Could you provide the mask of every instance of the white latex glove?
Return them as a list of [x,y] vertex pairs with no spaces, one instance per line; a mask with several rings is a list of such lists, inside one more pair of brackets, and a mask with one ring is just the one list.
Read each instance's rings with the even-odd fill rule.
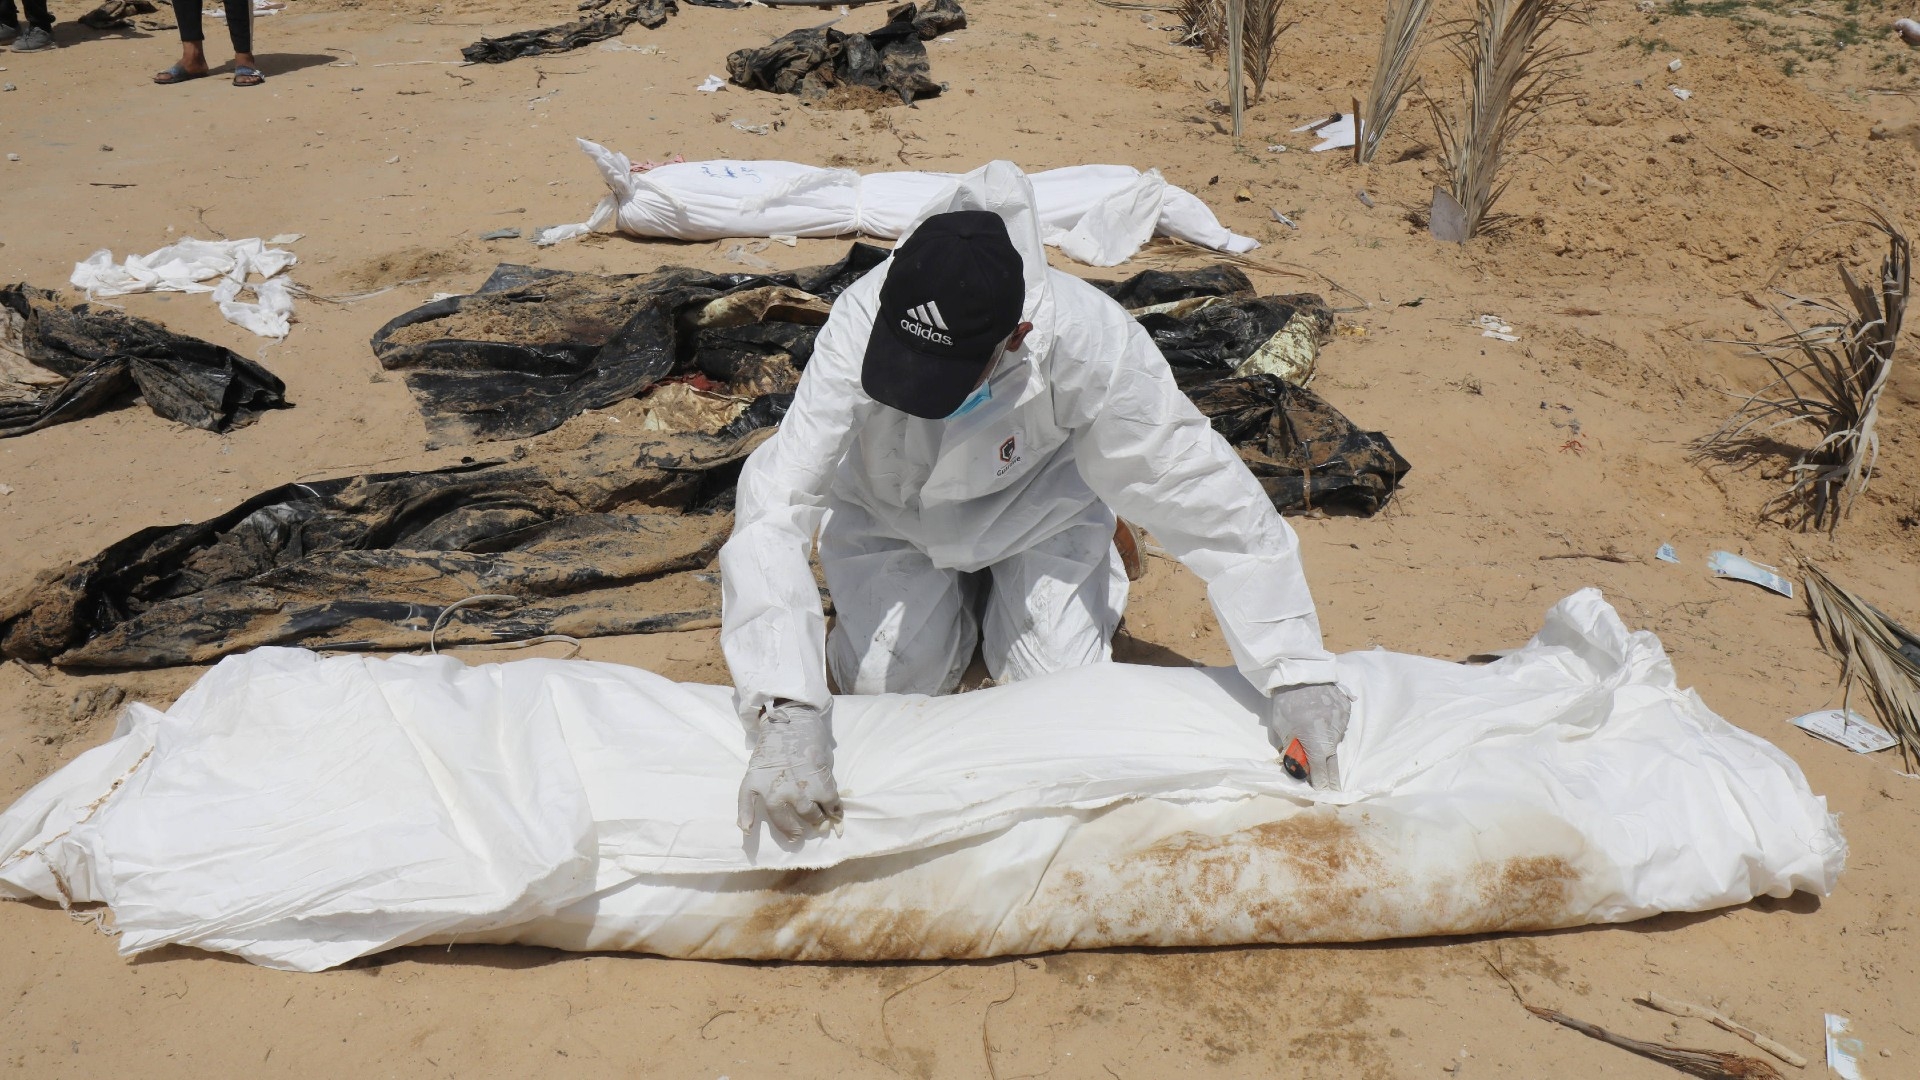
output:
[[[1340,784],[1338,752],[1350,719],[1351,700],[1336,683],[1284,686],[1274,691],[1270,698],[1267,722],[1285,756],[1294,740],[1298,740],[1305,755],[1309,781],[1315,789],[1337,790]],[[1289,768],[1289,773],[1301,779],[1294,769]]]
[[739,792],[737,822],[742,831],[750,833],[761,818],[787,839],[796,840],[831,821],[837,825],[843,809],[832,773],[832,751],[826,716],[808,704],[786,701],[767,708],[759,720],[757,741]]

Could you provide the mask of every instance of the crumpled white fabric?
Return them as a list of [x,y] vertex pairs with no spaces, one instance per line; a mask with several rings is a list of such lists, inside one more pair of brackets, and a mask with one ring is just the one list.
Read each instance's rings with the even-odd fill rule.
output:
[[[214,241],[185,239],[142,256],[130,254],[123,263],[115,263],[111,250],[100,249],[75,266],[69,281],[92,301],[145,292],[212,293],[225,319],[262,337],[283,338],[289,333],[293,307],[290,281],[277,277],[298,261],[294,252],[267,246],[260,238]],[[258,302],[246,303],[237,298],[251,288]],[[248,285],[249,277],[261,277],[260,283]]]
[[[610,190],[587,221],[537,231],[533,241],[544,246],[610,227],[634,236],[705,240],[783,235],[818,238],[857,234],[892,240],[902,236],[929,202],[942,196],[959,174],[905,171],[866,173],[773,160],[716,160],[673,163],[635,174],[627,156],[581,138],[578,145],[592,160]],[[1244,253],[1258,248],[1258,242],[1225,229],[1202,199],[1165,181],[1155,169],[1144,173],[1129,166],[1093,164],[1029,173],[1038,201],[1037,209],[1046,241],[1079,261],[1105,266],[1127,261],[1156,232],[1227,253]]]
[[1097,665],[955,697],[842,696],[833,713],[844,831],[778,847],[735,826],[735,794],[752,745],[724,686],[676,683],[642,669],[582,661],[530,660],[469,667],[450,657],[329,656],[271,647],[223,660],[164,714],[136,704],[112,740],[83,754],[0,813],[0,896],[111,905],[124,954],[175,943],[234,953],[268,966],[311,971],[419,940],[509,942],[719,958],[863,959],[954,958],[1073,948],[1347,941],[1615,922],[1834,888],[1847,852],[1836,820],[1790,758],[1681,688],[1655,635],[1631,631],[1591,588],[1558,603],[1530,643],[1481,667],[1374,650],[1339,657],[1339,682],[1355,699],[1340,792],[1315,791],[1285,775],[1259,721],[1262,700],[1234,670]]

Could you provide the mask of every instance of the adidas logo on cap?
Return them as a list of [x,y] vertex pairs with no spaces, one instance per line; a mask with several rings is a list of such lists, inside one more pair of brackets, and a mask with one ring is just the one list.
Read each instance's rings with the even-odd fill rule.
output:
[[942,316],[935,301],[929,301],[908,309],[906,318],[899,320],[902,329],[932,343],[951,346],[954,340],[944,332],[949,329]]

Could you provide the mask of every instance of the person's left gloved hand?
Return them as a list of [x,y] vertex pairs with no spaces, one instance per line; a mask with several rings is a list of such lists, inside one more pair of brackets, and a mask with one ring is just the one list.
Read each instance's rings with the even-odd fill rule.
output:
[[[1270,696],[1267,724],[1281,747],[1289,775],[1308,780],[1315,789],[1338,790],[1340,783],[1338,752],[1350,719],[1351,699],[1334,683],[1282,686]],[[1287,758],[1287,752],[1297,739],[1305,757],[1306,775],[1302,776]]]
[[840,821],[842,808],[832,771],[831,742],[826,718],[818,709],[800,702],[782,701],[767,708],[759,719],[757,740],[739,791],[737,823],[743,832],[751,832],[760,817],[788,840],[798,840],[812,829]]

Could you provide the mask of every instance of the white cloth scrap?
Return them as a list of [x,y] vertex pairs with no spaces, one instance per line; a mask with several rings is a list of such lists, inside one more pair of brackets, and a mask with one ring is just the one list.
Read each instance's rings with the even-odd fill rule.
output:
[[[93,300],[150,292],[212,293],[225,319],[263,337],[283,338],[289,333],[293,307],[290,281],[278,276],[298,261],[294,252],[270,247],[257,238],[239,240],[209,241],[186,239],[144,255],[129,255],[123,263],[116,263],[110,250],[100,249],[75,266],[69,282]],[[241,302],[238,296],[249,288],[255,293],[256,303]],[[255,275],[263,280],[251,286],[247,280]]]
[[[626,156],[584,139],[576,141],[600,171],[609,191],[587,221],[544,229],[532,239],[545,246],[612,226],[632,236],[703,240],[787,235],[814,238],[859,235],[896,240],[931,202],[948,198],[961,174],[901,171],[868,174],[776,160],[712,160],[667,164],[636,174]],[[1125,262],[1154,234],[1174,237],[1214,250],[1236,253],[1253,251],[1259,243],[1225,229],[1208,206],[1192,193],[1166,182],[1157,169],[1144,171],[1122,165],[1080,165],[1027,174],[1035,190],[1045,242],[1080,262],[1103,267]]]

